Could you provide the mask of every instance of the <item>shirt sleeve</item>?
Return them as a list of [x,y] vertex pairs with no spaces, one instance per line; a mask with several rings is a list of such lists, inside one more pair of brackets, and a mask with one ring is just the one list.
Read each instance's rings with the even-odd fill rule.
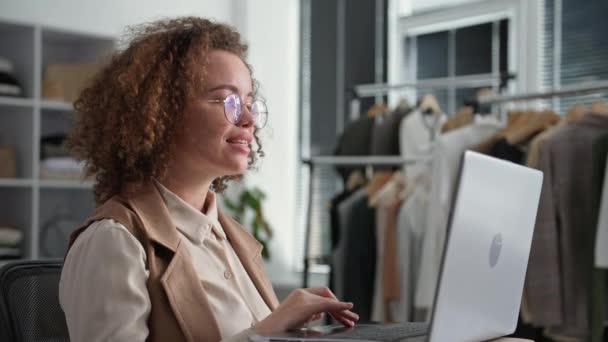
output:
[[146,284],[149,275],[146,266],[146,254],[141,244],[123,225],[113,220],[107,219],[92,223],[77,239],[67,254],[63,268],[59,288],[59,299],[65,314],[71,341],[86,341],[90,342],[101,341],[145,341],[149,333],[147,325],[147,320],[150,313],[151,304]]

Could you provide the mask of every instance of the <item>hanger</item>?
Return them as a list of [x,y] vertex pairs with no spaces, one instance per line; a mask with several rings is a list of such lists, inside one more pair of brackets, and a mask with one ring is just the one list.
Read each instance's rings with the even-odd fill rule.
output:
[[591,113],[598,115],[604,116],[608,116],[608,102],[604,100],[597,100],[592,103],[591,108]]
[[474,108],[471,106],[464,106],[456,113],[449,118],[443,125],[441,129],[442,134],[468,125],[472,123],[474,119]]
[[523,119],[519,118],[511,128],[506,131],[505,138],[510,144],[514,145],[522,143],[534,135],[554,125],[560,121],[560,117],[552,111],[546,110],[548,111],[536,112],[526,112],[523,116],[522,114]]
[[356,170],[350,173],[345,186],[347,190],[352,192],[354,190],[358,187],[364,184],[365,184],[366,180],[363,174],[360,170]]
[[470,148],[474,151],[485,154],[489,154],[494,146],[500,141],[505,138],[505,136],[517,126],[525,120],[527,120],[526,116],[526,112],[520,111],[513,111],[508,113],[508,117],[506,126],[502,129],[491,136],[485,140]]
[[[492,114],[492,109],[491,105],[487,104],[479,104],[477,100],[475,100],[476,105],[475,108],[475,112],[473,112],[477,115],[487,115]],[[496,92],[491,88],[485,87],[487,88],[482,88],[477,91],[476,94],[476,98],[474,99],[479,99],[480,97],[497,95],[496,94]]]
[[371,180],[365,188],[366,193],[367,193],[369,198],[372,198],[391,178],[394,172],[390,170],[383,170],[375,173]]
[[384,198],[395,199],[399,199],[400,194],[406,186],[406,179],[404,175],[401,171],[395,171],[390,178],[374,195],[369,197],[369,201],[368,202],[371,207],[376,207]]
[[408,100],[404,97],[401,97],[396,108],[396,111],[407,112],[411,110],[411,107]]
[[389,110],[388,106],[384,103],[378,103],[380,104],[375,104],[367,110],[367,115],[370,117],[374,117],[389,112]]
[[566,114],[562,120],[565,120],[566,123],[573,122],[579,120],[579,119],[590,111],[590,109],[586,106],[582,104],[577,104],[572,106],[571,106]]
[[424,95],[419,99],[417,107],[424,114],[441,114],[442,112],[436,97],[434,95],[430,94],[425,94],[427,95]]

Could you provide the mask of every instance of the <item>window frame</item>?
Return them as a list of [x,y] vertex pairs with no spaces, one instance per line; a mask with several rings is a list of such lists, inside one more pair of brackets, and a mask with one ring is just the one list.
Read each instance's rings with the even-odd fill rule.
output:
[[[415,52],[405,47],[406,37],[415,37],[420,35],[444,31],[455,32],[456,29],[508,19],[509,23],[508,44],[508,72],[516,74],[516,79],[509,83],[507,93],[539,91],[541,86],[540,71],[542,57],[543,53],[540,34],[542,30],[540,18],[542,13],[542,1],[516,0],[488,0],[462,4],[440,10],[406,16],[400,16],[396,10],[399,0],[390,0],[389,12],[393,16],[389,18],[388,39],[388,82],[392,84],[416,82],[417,61],[415,57]],[[389,104],[396,104],[403,95],[414,98],[416,89],[410,89],[405,91],[394,91],[389,94]],[[455,87],[449,91],[450,102],[455,100]],[[453,75],[454,71],[452,67],[448,75]],[[449,106],[455,108],[455,103]]]

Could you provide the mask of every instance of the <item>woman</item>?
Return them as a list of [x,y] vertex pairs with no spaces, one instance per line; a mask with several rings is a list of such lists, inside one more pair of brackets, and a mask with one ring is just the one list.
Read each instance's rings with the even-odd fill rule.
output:
[[327,288],[302,289],[292,292],[280,305],[265,274],[260,256],[261,246],[237,223],[217,209],[215,193],[224,191],[228,180],[238,180],[246,170],[253,167],[262,150],[257,134],[266,122],[266,105],[258,99],[250,67],[245,61],[247,47],[230,27],[199,18],[188,17],[151,23],[135,29],[129,47],[117,53],[75,103],[77,123],[69,142],[76,156],[87,162],[87,173],[96,175],[95,194],[98,208],[72,236],[60,283],[60,299],[72,341],[196,341],[245,340],[249,335],[279,333],[321,318],[325,311],[346,326],[353,326],[358,317],[351,311],[352,303],[339,302]]

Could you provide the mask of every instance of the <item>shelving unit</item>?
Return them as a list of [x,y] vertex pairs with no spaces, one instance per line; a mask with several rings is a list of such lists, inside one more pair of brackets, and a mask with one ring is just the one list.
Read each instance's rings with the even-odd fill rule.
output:
[[[15,149],[17,160],[17,174],[15,178],[0,178],[0,223],[17,227],[23,231],[22,253],[24,258],[51,258],[62,257],[66,243],[65,236],[87,217],[94,208],[93,181],[40,179],[40,138],[47,135],[68,133],[72,125],[72,104],[59,100],[41,98],[43,72],[49,63],[63,63],[92,62],[111,53],[115,46],[115,38],[54,29],[42,26],[0,21],[0,55],[12,61],[14,65],[14,75],[24,89],[24,97],[19,98],[0,96],[0,145],[9,145]],[[53,229],[43,230],[50,225]]]

